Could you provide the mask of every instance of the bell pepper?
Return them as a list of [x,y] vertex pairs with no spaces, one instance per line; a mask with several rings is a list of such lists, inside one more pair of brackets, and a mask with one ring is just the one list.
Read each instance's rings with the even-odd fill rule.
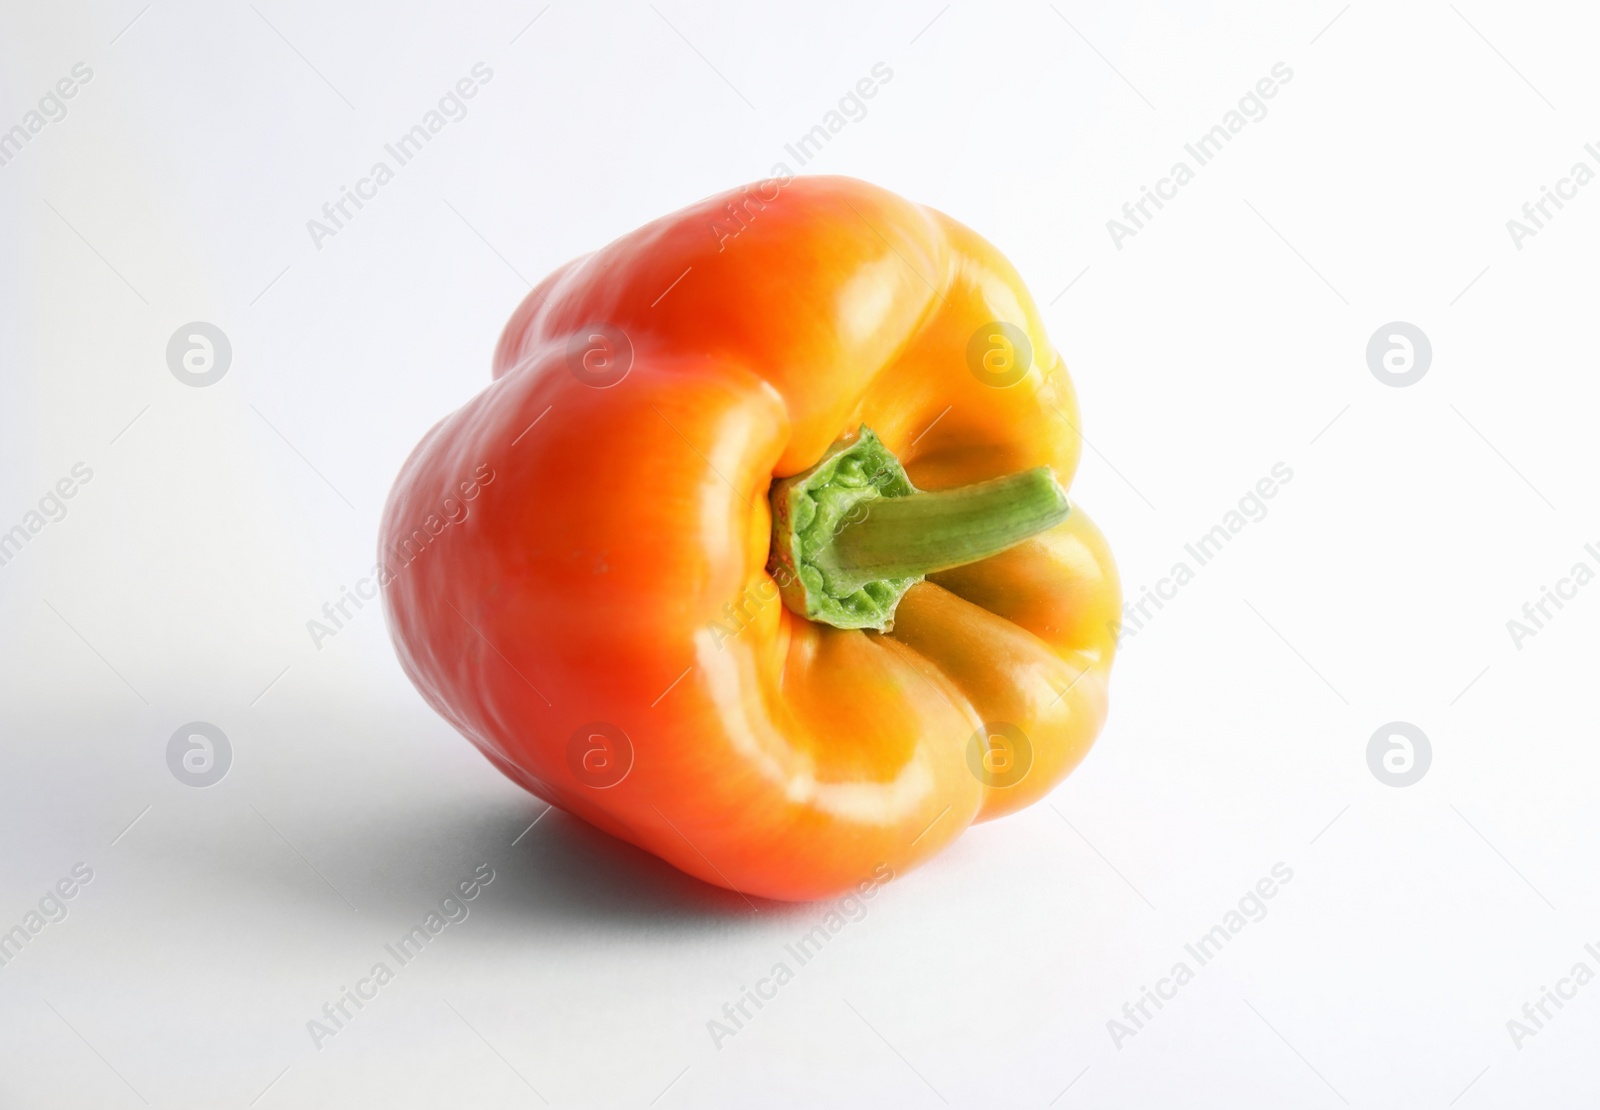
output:
[[509,320],[493,357],[493,383],[430,431],[403,466],[384,512],[380,541],[384,602],[401,665],[427,701],[505,774],[537,796],[711,884],[778,900],[820,899],[906,872],[950,844],[968,825],[1025,807],[1048,793],[1080,762],[1103,724],[1120,607],[1118,578],[1103,536],[1065,493],[1081,454],[1076,395],[1028,292],[995,247],[947,216],[851,178],[776,178],[711,198],[649,224],[553,273],[530,292]]

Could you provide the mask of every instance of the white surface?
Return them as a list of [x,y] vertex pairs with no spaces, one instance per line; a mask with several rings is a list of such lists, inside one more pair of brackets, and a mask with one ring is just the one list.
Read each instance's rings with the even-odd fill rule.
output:
[[[82,61],[94,76],[0,174],[0,528],[9,528],[80,461],[94,477],[0,575],[4,769],[0,781],[0,929],[10,928],[80,861],[95,876],[0,975],[0,1104],[7,1107],[718,1106],[1592,1106],[1600,986],[1587,986],[1519,1049],[1506,1024],[1600,941],[1594,682],[1600,586],[1586,588],[1519,651],[1505,625],[1600,540],[1594,488],[1594,263],[1600,184],[1588,185],[1519,251],[1505,225],[1600,138],[1591,13],[1577,5],[1319,4],[770,6],[695,3],[402,5],[8,3],[0,16],[0,129]],[[375,606],[317,648],[305,624],[371,567],[376,517],[396,467],[427,426],[485,385],[491,344],[529,279],[699,196],[759,178],[878,61],[895,76],[806,170],[857,175],[949,212],[999,244],[1028,280],[1073,371],[1092,446],[1072,490],[1108,533],[1134,598],[1280,460],[1295,478],[1124,650],[1100,745],[1050,803],[972,831],[940,860],[884,890],[734,1038],[715,1044],[706,1024],[772,967],[825,908],[749,910],[556,813],[512,844],[540,810],[427,710],[399,673]],[[304,227],[478,61],[494,73],[454,123],[320,251]],[[482,862],[497,876],[456,923],[319,1050],[305,1024]],[[1280,61],[1293,81],[1136,237],[1114,246],[1105,225]],[[1280,860],[1294,879],[1134,1037],[1115,1044],[1107,1026]],[[1418,324],[1433,341],[1433,368],[1408,389],[1379,384],[1364,361],[1369,335],[1394,319]],[[166,770],[167,737],[194,719],[225,731],[235,762],[220,785],[193,790]],[[216,386],[188,389],[165,366],[167,337],[195,319],[225,330],[235,361]],[[1386,787],[1367,768],[1368,736],[1398,719],[1430,737],[1434,763],[1416,786]]]

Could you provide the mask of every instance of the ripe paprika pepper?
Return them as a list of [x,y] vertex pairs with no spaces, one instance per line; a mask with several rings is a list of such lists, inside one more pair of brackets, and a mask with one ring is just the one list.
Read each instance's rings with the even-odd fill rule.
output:
[[[380,544],[388,559],[423,530],[421,553],[385,576],[385,603],[401,664],[426,699],[509,777],[540,797],[706,881],[747,894],[794,900],[826,897],[925,861],[972,824],[1044,797],[1083,757],[1103,723],[1121,597],[1114,565],[1100,531],[1064,496],[1080,454],[1076,395],[1021,279],[991,245],[950,218],[849,178],[807,177],[772,181],[707,200],[649,224],[545,278],[513,314],[495,352],[492,384],[430,431],[403,467],[384,514]],[[484,465],[495,474],[451,527],[429,535],[423,524]]]

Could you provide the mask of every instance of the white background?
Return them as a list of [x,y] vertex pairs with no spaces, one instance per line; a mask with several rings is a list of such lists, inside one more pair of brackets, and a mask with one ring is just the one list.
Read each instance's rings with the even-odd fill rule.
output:
[[[1517,249],[1505,225],[1600,139],[1592,14],[1576,4],[899,4],[354,4],[16,1],[0,13],[0,128],[9,128],[80,61],[94,77],[0,173],[0,531],[81,461],[94,477],[0,574],[0,930],[18,923],[77,862],[95,876],[0,974],[0,1106],[17,1107],[657,1106],[1502,1107],[1594,1105],[1600,985],[1589,985],[1519,1048],[1506,1024],[1600,941],[1594,682],[1600,586],[1588,587],[1519,648],[1505,625],[1600,541],[1594,489],[1596,183]],[[735,1037],[717,1046],[707,1028],[826,908],[743,905],[563,816],[542,811],[429,711],[399,672],[375,605],[318,648],[305,624],[372,566],[377,514],[400,461],[430,424],[484,386],[498,329],[533,280],[661,213],[760,177],[878,61],[894,78],[804,171],[854,174],[952,214],[1006,251],[1034,292],[1077,384],[1090,443],[1072,492],[1108,534],[1133,598],[1280,461],[1294,480],[1123,649],[1107,728],[1090,758],[1046,804],[970,831],[946,854],[887,889]],[[305,226],[478,61],[494,72],[469,109],[319,251]],[[481,862],[495,882],[336,1037],[316,1049],[305,1024]],[[1105,226],[1280,61],[1294,79],[1155,219],[1118,249]],[[1294,878],[1152,1021],[1117,1045],[1106,1027],[1279,861]],[[235,756],[221,784],[195,790],[167,771],[167,738],[197,719],[224,730]],[[167,369],[168,337],[196,319],[224,329],[235,355],[220,383],[192,389]],[[1426,331],[1434,361],[1418,385],[1393,389],[1367,368],[1368,337],[1396,319]],[[1398,719],[1427,733],[1433,764],[1417,785],[1396,789],[1367,768],[1368,737]]]

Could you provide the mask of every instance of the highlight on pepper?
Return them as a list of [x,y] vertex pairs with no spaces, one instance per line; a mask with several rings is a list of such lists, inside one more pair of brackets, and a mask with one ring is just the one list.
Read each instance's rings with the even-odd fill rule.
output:
[[[1108,544],[1068,491],[1081,453],[1077,396],[1026,287],[995,247],[949,217],[852,178],[800,176],[731,191],[657,220],[554,272],[528,294],[498,340],[490,386],[430,430],[401,469],[382,518],[380,561],[419,550],[382,584],[399,661],[424,698],[508,777],[550,803],[700,879],[751,896],[802,901],[834,896],[886,872],[903,876],[974,824],[1042,799],[1082,760],[1104,723],[1121,594]],[[447,530],[426,523],[485,464],[496,476]]]

